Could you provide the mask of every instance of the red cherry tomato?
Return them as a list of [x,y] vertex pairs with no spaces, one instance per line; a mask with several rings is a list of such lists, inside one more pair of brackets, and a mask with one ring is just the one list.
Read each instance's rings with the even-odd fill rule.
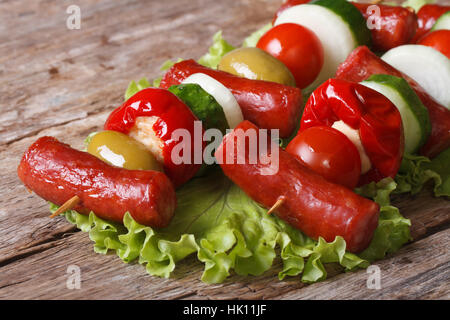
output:
[[309,3],[312,0],[286,0],[278,10],[275,15],[273,19],[272,24],[274,24],[279,15],[284,11],[289,8],[297,5]]
[[426,4],[420,8],[420,9],[417,13],[417,17],[418,27],[415,35],[411,41],[411,43],[415,43],[431,29],[439,17],[445,13],[450,10],[450,6],[441,5],[433,4]]
[[309,29],[300,25],[290,23],[286,23],[274,27],[264,34],[258,42],[257,47],[269,53],[284,63],[292,73],[296,81],[297,87],[304,89],[315,80],[322,68],[324,60],[324,53],[322,44],[317,36]]
[[300,132],[287,146],[286,151],[294,155],[309,168],[318,173],[331,182],[345,186],[351,189],[356,187],[360,177],[361,171],[361,160],[357,148],[344,134],[333,128],[325,126],[312,127]]
[[419,45],[423,45],[431,47],[439,51],[445,55],[450,59],[450,30],[438,30],[430,33],[421,38],[418,43]]

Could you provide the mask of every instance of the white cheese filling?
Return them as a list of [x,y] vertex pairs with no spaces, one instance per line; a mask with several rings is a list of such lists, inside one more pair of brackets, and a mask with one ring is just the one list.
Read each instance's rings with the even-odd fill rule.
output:
[[154,155],[158,162],[162,164],[164,163],[164,159],[162,151],[164,144],[162,140],[156,135],[153,129],[153,126],[158,119],[155,115],[151,117],[137,117],[134,125],[131,129],[128,135],[132,138],[143,144],[150,152]]
[[354,144],[358,151],[360,156],[361,162],[361,175],[366,173],[372,168],[371,162],[365,151],[360,138],[359,130],[354,129],[349,126],[341,120],[333,123],[332,128],[336,129],[342,133]]

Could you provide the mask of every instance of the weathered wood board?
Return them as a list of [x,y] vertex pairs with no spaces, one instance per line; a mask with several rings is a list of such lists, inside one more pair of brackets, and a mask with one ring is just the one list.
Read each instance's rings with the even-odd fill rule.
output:
[[[81,9],[81,30],[70,30],[66,28],[67,8],[73,1],[0,1],[0,160],[2,172],[2,182],[0,189],[0,299],[58,299],[128,299],[136,298],[155,299],[227,299],[234,298],[301,299],[305,298],[322,299],[345,298],[380,299],[401,298],[448,299],[450,290],[449,242],[450,200],[433,198],[428,189],[413,197],[398,197],[394,202],[405,216],[412,220],[412,234],[415,240],[397,253],[377,263],[382,273],[381,290],[366,289],[368,275],[365,270],[342,274],[338,267],[329,266],[329,280],[313,285],[305,285],[296,278],[280,281],[276,278],[281,265],[278,260],[271,270],[258,277],[232,277],[221,285],[206,285],[199,280],[203,266],[193,258],[186,259],[169,280],[148,276],[143,265],[123,263],[114,255],[96,255],[87,234],[77,231],[61,218],[50,220],[46,202],[27,192],[18,179],[16,169],[22,153],[39,136],[52,135],[79,148],[87,134],[100,129],[109,112],[122,103],[124,91],[130,80],[158,76],[160,64],[170,58],[197,58],[205,52],[215,31],[222,29],[229,42],[237,45],[250,33],[269,21],[281,2],[277,0],[208,1],[204,0],[149,1],[126,0],[120,1],[81,0],[76,3]],[[66,289],[68,265],[77,265],[81,268],[82,284],[79,290]]]

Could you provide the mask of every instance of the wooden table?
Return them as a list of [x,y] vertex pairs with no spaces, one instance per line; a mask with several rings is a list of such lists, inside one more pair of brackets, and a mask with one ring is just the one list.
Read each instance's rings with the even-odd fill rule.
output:
[[[276,278],[281,265],[277,261],[271,270],[258,277],[232,277],[221,285],[206,285],[199,280],[203,266],[192,257],[180,264],[171,280],[148,276],[143,266],[136,264],[127,265],[114,255],[96,255],[87,234],[77,231],[62,218],[50,220],[47,202],[29,193],[17,179],[16,168],[23,152],[38,136],[51,135],[80,148],[86,134],[100,129],[109,112],[123,101],[123,94],[130,80],[159,75],[159,66],[168,58],[197,58],[206,51],[215,32],[222,28],[227,39],[236,46],[250,33],[267,22],[280,4],[279,0],[256,0],[210,1],[204,0],[144,1],[82,0],[74,1],[81,9],[81,30],[70,30],[66,28],[67,8],[73,1],[23,1],[4,1],[0,3],[0,156],[2,176],[0,190],[0,299],[37,299],[41,298],[90,299],[110,298],[115,299],[141,298],[150,299],[217,299],[240,298],[295,299],[309,298],[416,299],[449,298],[450,286],[449,220],[450,201],[433,198],[429,189],[414,197],[402,197],[395,200],[402,213],[412,221],[412,234],[415,240],[396,253],[376,263],[381,270],[381,290],[366,289],[367,270],[344,274],[330,267],[328,281],[307,286],[294,277],[281,282]],[[68,265],[78,265],[81,269],[81,290],[69,290],[66,286]]]

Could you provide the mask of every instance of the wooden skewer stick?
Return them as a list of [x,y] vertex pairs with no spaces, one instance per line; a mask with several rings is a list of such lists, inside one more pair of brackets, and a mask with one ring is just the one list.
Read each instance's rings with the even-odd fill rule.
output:
[[50,217],[51,218],[53,218],[67,211],[72,209],[80,202],[80,198],[77,196],[75,196],[71,198],[58,208]]
[[369,3],[373,5],[381,4],[384,0],[373,0]]
[[285,199],[284,197],[280,197],[275,203],[268,211],[267,214],[271,214],[277,209],[284,203]]

